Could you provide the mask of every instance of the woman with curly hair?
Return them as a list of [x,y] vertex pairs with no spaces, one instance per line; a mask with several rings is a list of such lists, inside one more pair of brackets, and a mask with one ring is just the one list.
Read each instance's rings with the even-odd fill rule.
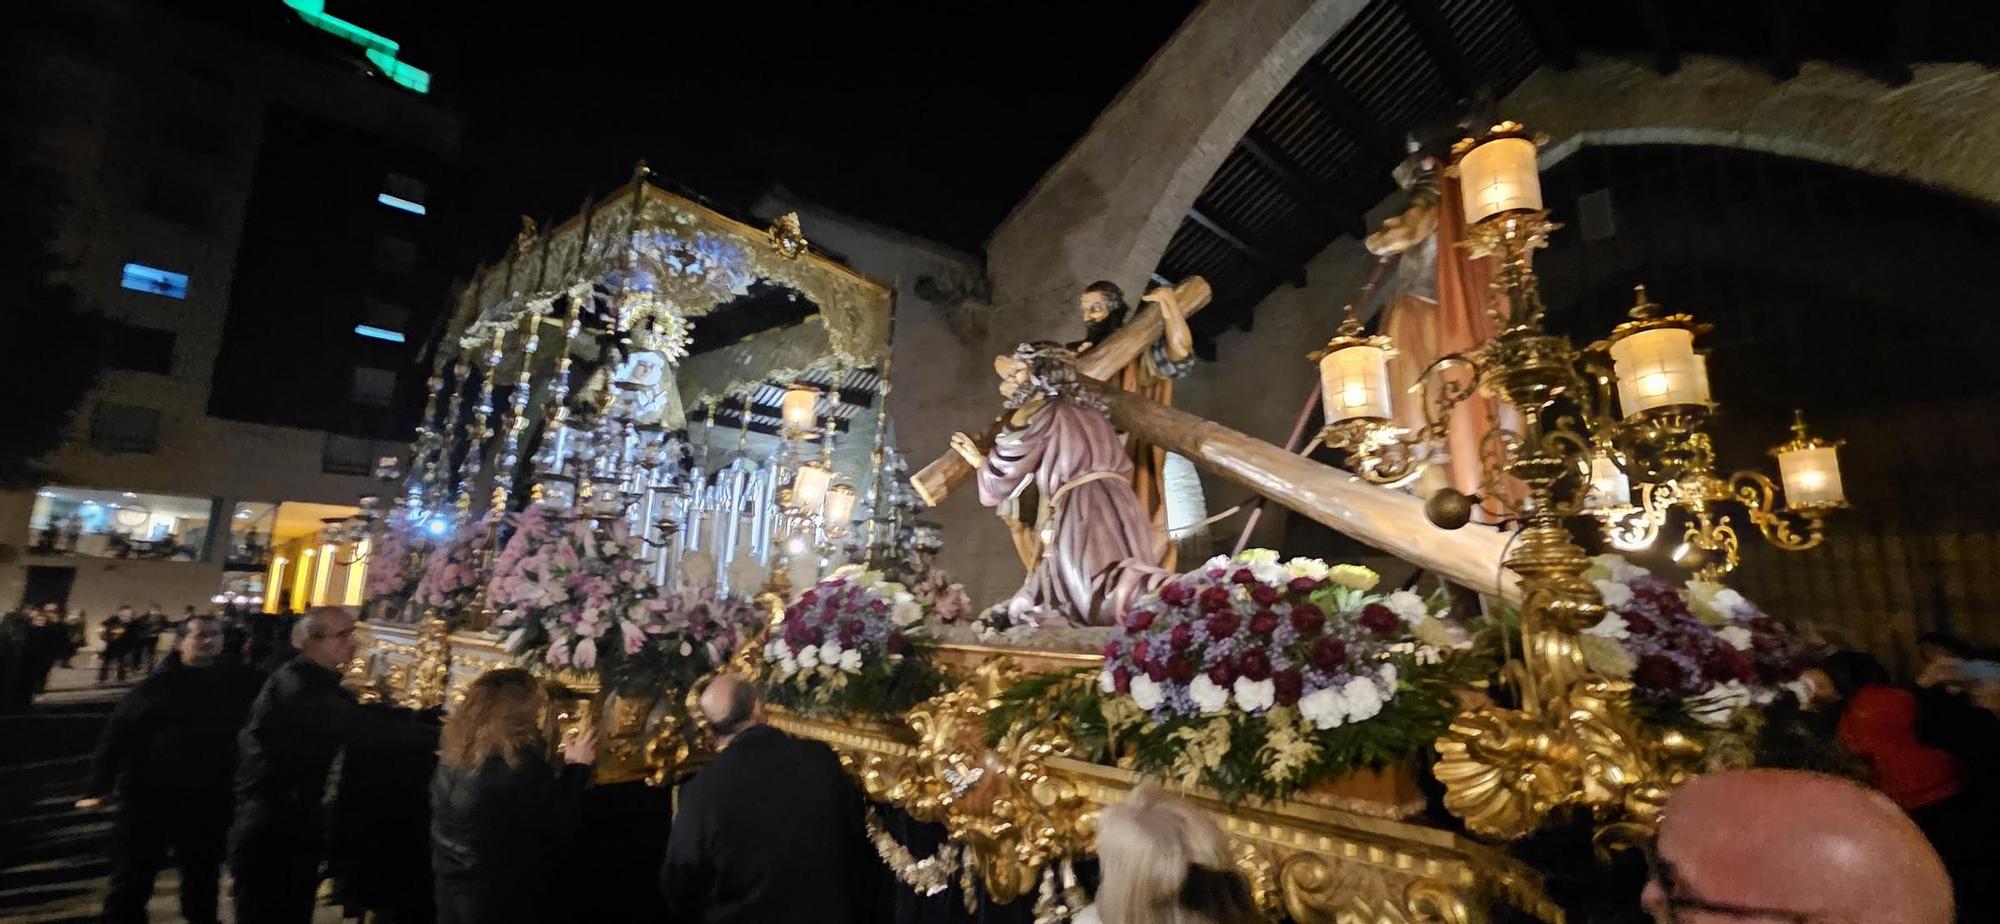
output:
[[550,701],[540,681],[523,669],[493,670],[476,679],[444,725],[439,762],[430,788],[433,867],[439,924],[490,924],[553,921],[562,917],[554,902],[551,872],[572,836],[580,793],[588,785],[595,756],[595,735],[583,735],[563,747],[561,771],[550,765],[551,749],[541,730]]

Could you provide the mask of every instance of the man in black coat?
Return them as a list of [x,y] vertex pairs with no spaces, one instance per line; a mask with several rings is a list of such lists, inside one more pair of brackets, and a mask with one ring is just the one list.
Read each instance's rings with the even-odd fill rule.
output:
[[324,798],[329,769],[338,754],[348,745],[427,752],[436,750],[437,729],[410,712],[360,705],[340,684],[340,670],[355,655],[354,617],[338,607],[311,610],[294,625],[292,642],[300,654],[274,672],[255,701],[239,740],[235,819],[229,836],[229,861],[234,880],[235,919],[242,924],[303,924],[312,918],[324,847]]
[[236,758],[236,737],[263,682],[262,674],[220,660],[222,630],[210,619],[188,621],[174,649],[179,658],[132,689],[118,705],[100,742],[81,810],[97,809],[115,791],[118,811],[111,846],[112,871],[102,919],[108,922],[144,922],[156,875],[171,850],[179,870],[181,915],[192,924],[210,924],[218,920],[218,879],[232,812],[231,778]]
[[867,921],[878,867],[863,833],[864,798],[842,769],[833,751],[823,743],[795,738],[765,724],[763,708],[750,682],[739,676],[725,673],[711,682],[700,698],[700,707],[716,734],[722,753],[683,786],[660,876],[660,888],[673,920],[707,922],[804,922],[842,924]]

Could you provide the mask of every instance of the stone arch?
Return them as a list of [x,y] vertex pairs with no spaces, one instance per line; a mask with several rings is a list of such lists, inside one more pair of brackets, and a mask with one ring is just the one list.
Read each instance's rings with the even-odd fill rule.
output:
[[1075,325],[1071,307],[1076,293],[1093,280],[1108,277],[1132,292],[1143,286],[1196,197],[1254,120],[1304,64],[1367,5],[1361,0],[1235,0],[1203,4],[1000,224],[988,241],[988,273],[994,284],[993,308],[985,332],[994,343],[1032,331],[1043,337]]
[[1587,144],[1676,144],[1733,147],[1824,162],[1941,189],[1975,201],[2000,205],[2000,167],[1991,154],[2000,147],[2000,72],[1974,63],[1919,65],[1910,83],[1892,87],[1856,72],[1821,62],[1806,63],[1796,77],[1780,81],[1749,63],[1714,57],[1693,57],[1673,74],[1662,75],[1639,61],[1596,57],[1571,70],[1540,69],[1495,109],[1556,139],[1543,154],[1544,170]]

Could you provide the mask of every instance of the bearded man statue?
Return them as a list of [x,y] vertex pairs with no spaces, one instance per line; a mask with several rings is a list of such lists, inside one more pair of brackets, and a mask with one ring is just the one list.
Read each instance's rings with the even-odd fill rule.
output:
[[1075,353],[1058,343],[1024,343],[1010,355],[997,357],[994,365],[1008,412],[990,454],[964,433],[953,434],[952,446],[976,471],[981,502],[989,507],[1001,505],[1032,483],[1043,495],[1037,523],[1041,552],[1020,589],[1005,606],[1010,616],[1044,626],[1060,621],[1088,625],[1115,625],[1132,602],[1170,576],[1156,565],[1155,532],[1131,485],[1133,464],[1102,406],[1080,386],[1075,373]]

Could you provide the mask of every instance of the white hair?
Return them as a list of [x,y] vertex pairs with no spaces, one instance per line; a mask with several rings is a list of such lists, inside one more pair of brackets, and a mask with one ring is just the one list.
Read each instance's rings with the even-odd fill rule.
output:
[[291,642],[294,649],[302,648],[308,639],[327,627],[328,623],[336,619],[353,619],[353,615],[341,607],[315,607],[307,610],[292,627]]
[[1190,804],[1165,796],[1156,785],[1148,783],[1136,788],[1124,803],[1103,809],[1098,825],[1097,846],[1102,876],[1095,902],[1103,924],[1240,924],[1237,920],[1220,920],[1182,905],[1181,897],[1193,866],[1219,871],[1235,870],[1227,836],[1212,818]]

